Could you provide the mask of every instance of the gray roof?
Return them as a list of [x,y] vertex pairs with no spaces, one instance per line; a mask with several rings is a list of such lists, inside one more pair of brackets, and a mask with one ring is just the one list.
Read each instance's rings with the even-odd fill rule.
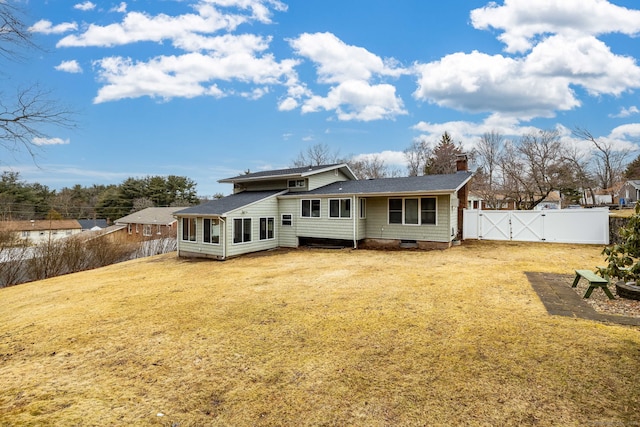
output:
[[346,173],[355,179],[355,176],[345,163],[340,163],[333,164],[312,166],[263,171],[240,175],[233,177],[220,180],[217,182],[224,183],[229,183],[256,180],[275,179],[279,179],[295,177],[301,177],[324,171],[344,168]]
[[284,190],[272,190],[270,191],[247,191],[230,195],[222,198],[209,201],[199,205],[180,210],[174,213],[177,216],[204,215],[210,215],[223,216],[232,211],[248,205],[276,195],[282,193]]
[[331,184],[306,192],[301,192],[295,193],[296,196],[305,195],[338,195],[342,194],[353,195],[386,195],[414,193],[450,193],[458,190],[471,178],[473,174],[467,171],[450,174],[418,176],[411,177],[389,178],[335,182]]
[[149,207],[121,218],[115,221],[116,224],[160,224],[167,225],[176,221],[172,214],[175,212],[184,208],[182,207]]
[[83,230],[88,230],[94,227],[98,227],[102,229],[106,228],[108,225],[106,219],[79,219],[78,221],[82,227]]

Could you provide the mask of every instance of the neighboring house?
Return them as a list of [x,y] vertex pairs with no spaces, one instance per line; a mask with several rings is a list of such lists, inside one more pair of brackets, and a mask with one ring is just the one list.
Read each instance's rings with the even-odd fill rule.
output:
[[542,210],[557,209],[561,209],[562,205],[562,200],[560,192],[554,190],[549,193],[539,204],[535,206],[534,210]]
[[125,237],[125,241],[135,241],[150,240],[168,237],[176,238],[177,234],[177,221],[173,214],[185,207],[149,207],[121,218],[115,221],[115,225],[123,228],[115,231],[122,237]]
[[337,164],[250,173],[218,181],[233,184],[235,194],[175,212],[179,221],[178,256],[222,259],[247,253],[281,247],[296,247],[302,244],[318,242],[347,244],[354,247],[391,246],[410,246],[426,248],[447,248],[461,235],[462,211],[467,205],[467,185],[473,175],[466,170],[466,157],[458,162],[458,172],[453,174],[398,178],[358,180],[346,164]]
[[627,180],[622,186],[618,193],[619,201],[621,205],[627,205],[636,203],[640,198],[640,180]]
[[9,232],[14,233],[15,237],[29,241],[35,244],[53,239],[58,239],[67,237],[81,232],[82,228],[77,220],[25,220],[21,221],[0,221],[0,232]]
[[105,219],[79,219],[78,221],[82,227],[82,231],[96,231],[104,229],[108,227],[107,220]]
[[489,203],[480,195],[476,193],[471,192],[468,199],[468,209],[473,210],[473,209],[488,210],[516,210],[516,203],[514,199],[508,198],[504,195],[500,194],[495,195],[496,200],[495,202],[495,206],[489,206]]

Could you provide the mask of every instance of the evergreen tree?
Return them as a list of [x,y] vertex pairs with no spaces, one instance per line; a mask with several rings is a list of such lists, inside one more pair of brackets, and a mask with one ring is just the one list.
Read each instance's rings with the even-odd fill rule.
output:
[[458,155],[463,153],[462,147],[454,143],[448,132],[445,132],[436,146],[433,150],[432,154],[427,161],[424,170],[424,175],[443,174],[456,173],[456,159]]

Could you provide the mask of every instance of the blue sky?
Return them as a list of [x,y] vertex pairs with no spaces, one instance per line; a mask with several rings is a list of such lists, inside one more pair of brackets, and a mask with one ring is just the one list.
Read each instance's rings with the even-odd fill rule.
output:
[[622,148],[636,149],[640,141],[640,6],[633,0],[508,0],[504,1],[456,0],[441,2],[418,0],[217,0],[58,1],[31,0],[20,2],[35,40],[45,49],[21,63],[6,64],[0,92],[39,81],[53,92],[56,98],[77,112],[77,129],[46,129],[50,138],[38,141],[37,167],[25,153],[0,157],[2,169],[18,171],[23,179],[58,189],[69,185],[118,184],[128,177],[175,174],[191,177],[203,197],[232,189],[216,181],[247,170],[256,171],[290,166],[299,152],[314,144],[326,144],[343,156],[379,155],[389,167],[404,169],[402,151],[415,140],[437,141],[446,130],[469,151],[483,132],[495,130],[512,139],[537,129],[559,129],[565,144],[580,144],[570,136],[572,127],[581,126]]

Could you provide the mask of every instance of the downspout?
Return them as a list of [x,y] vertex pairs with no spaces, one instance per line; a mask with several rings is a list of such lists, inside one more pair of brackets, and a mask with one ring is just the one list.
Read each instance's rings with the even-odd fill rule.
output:
[[357,200],[355,194],[352,198],[354,207],[352,211],[354,212],[353,227],[353,248],[357,250],[357,223],[359,215],[359,214],[358,210],[359,206],[356,202]]
[[227,235],[226,223],[225,218],[221,217],[220,216],[220,220],[223,224],[222,231],[223,231],[222,248],[222,260],[225,260],[226,258]]

